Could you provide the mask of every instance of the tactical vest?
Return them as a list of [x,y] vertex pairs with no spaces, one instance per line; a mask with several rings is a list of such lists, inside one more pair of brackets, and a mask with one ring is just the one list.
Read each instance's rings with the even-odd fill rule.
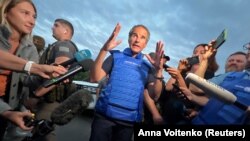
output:
[[132,122],[138,122],[142,120],[143,104],[143,99],[144,87],[147,80],[148,74],[150,67],[149,65],[142,57],[138,59],[128,56],[123,53],[119,52],[113,52],[113,67],[110,75],[108,84],[104,88],[101,92],[95,108],[97,112],[108,117],[115,119],[127,121]]
[[[202,109],[197,117],[193,119],[192,123],[195,124],[244,124],[248,121],[246,121],[247,116],[244,110],[243,110],[236,106],[232,104],[226,104],[214,98],[211,98],[207,104]],[[219,85],[233,93],[237,98],[237,101],[245,105],[250,105],[250,80],[246,79],[243,79],[246,74],[247,76],[247,73],[241,72],[233,72],[226,76],[222,83]]]
[[[56,43],[51,44],[53,45],[49,44],[48,46],[45,50],[41,56],[39,60],[39,64],[50,64],[55,62],[50,60],[53,58],[50,58],[52,52],[51,52],[53,48],[54,46],[55,48],[55,45],[59,42],[54,42]],[[75,43],[70,40],[67,40],[75,47],[76,51],[79,51]]]
[[[56,101],[60,102],[64,100],[73,93],[77,90],[77,88],[76,84],[75,84],[70,81],[69,83],[65,84],[61,84],[57,85],[54,89],[49,92],[47,93],[49,94],[44,95],[44,100],[47,102],[51,103],[55,101]],[[48,47],[42,55],[39,62],[41,64],[49,64],[54,63],[54,58],[51,58],[52,49],[56,46],[57,42],[56,42],[53,44],[48,46]],[[77,46],[73,42],[69,40],[69,41],[76,49],[77,52],[78,50]]]

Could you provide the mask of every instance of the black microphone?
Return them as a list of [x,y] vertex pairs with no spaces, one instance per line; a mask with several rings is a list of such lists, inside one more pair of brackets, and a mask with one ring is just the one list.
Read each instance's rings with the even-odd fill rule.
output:
[[79,113],[83,112],[83,110],[85,110],[93,100],[90,91],[83,89],[81,89],[75,92],[65,100],[52,112],[51,116],[51,120],[57,125],[64,125],[68,123]]
[[166,69],[170,67],[166,64],[163,64],[163,68]]
[[86,59],[77,63],[79,64],[77,65],[71,69],[65,74],[61,76],[48,80],[45,81],[42,85],[42,86],[46,88],[52,85],[57,84],[79,72],[83,70],[83,71],[87,71],[90,70],[90,69],[94,62],[92,59]]
[[79,62],[86,59],[91,59],[91,55],[92,56],[90,51],[88,49],[84,49],[84,50],[79,51],[74,54],[74,58],[68,60],[58,65],[64,66],[64,67],[69,65],[75,62]]
[[[166,61],[170,61],[170,57],[166,55],[162,55],[164,56],[162,57],[166,59]],[[168,65],[164,63],[163,66],[164,69],[166,69],[170,67]]]

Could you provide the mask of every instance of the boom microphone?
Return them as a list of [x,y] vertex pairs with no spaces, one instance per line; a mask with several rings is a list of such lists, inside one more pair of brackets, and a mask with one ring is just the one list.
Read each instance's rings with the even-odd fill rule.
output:
[[216,98],[227,104],[233,104],[238,107],[242,109],[242,110],[246,110],[248,107],[245,105],[237,101],[237,97],[234,95],[229,91],[211,82],[196,75],[192,73],[188,73],[185,79],[196,86],[203,90],[206,94]]
[[88,49],[84,49],[84,50],[79,51],[74,54],[74,58],[71,59],[64,62],[58,65],[64,66],[64,67],[69,65],[75,62],[79,62],[85,59],[91,59],[91,53]]
[[89,106],[89,103],[93,101],[93,99],[89,91],[82,89],[75,92],[65,100],[52,112],[51,116],[51,120],[57,125],[64,125],[71,121],[75,116],[76,114],[80,113],[84,110]]
[[74,68],[71,69],[65,74],[56,78],[51,79],[46,81],[41,85],[46,88],[52,85],[57,84],[79,72],[83,70],[86,71],[90,70],[90,69],[94,62],[92,59],[86,59],[80,62],[78,62],[78,66],[77,64]]
[[46,120],[44,119],[38,120],[31,118],[26,118],[25,121],[25,125],[31,127],[29,126],[34,126],[33,130],[32,131],[32,135],[29,135],[25,137],[22,141],[33,141],[37,139],[39,140],[40,138],[45,136],[49,133],[55,129],[55,125],[64,125],[70,122],[77,114],[82,112],[84,110],[89,106],[89,103],[93,101],[93,99],[89,91],[82,89],[75,92],[65,100],[56,108],[54,110],[51,115],[51,122],[50,120]]
[[76,114],[80,113],[84,110],[89,106],[89,103],[93,101],[93,99],[89,91],[82,89],[75,92],[65,100],[55,109],[54,110],[51,115],[51,121],[43,119],[39,120],[38,120],[31,118],[26,118],[24,119],[26,127],[27,126],[34,126],[33,130],[32,131],[32,135],[29,135],[25,137],[22,141],[33,141],[37,139],[39,140],[40,138],[45,136],[49,133],[55,129],[55,125],[64,125],[68,123],[74,118]]

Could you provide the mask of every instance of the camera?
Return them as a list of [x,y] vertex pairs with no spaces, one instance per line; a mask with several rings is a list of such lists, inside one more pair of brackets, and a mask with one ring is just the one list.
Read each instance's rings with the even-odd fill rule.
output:
[[33,118],[24,118],[25,125],[29,127],[31,126],[35,126],[34,127],[32,131],[32,136],[28,136],[23,139],[22,141],[33,141],[33,140],[46,135],[55,129],[54,123],[51,121],[43,119],[41,120],[37,120]]

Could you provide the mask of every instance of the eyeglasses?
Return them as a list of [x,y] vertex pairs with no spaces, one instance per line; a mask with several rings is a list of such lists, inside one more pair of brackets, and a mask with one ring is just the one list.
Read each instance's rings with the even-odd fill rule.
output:
[[250,42],[245,44],[243,46],[244,51],[245,50],[250,50]]

